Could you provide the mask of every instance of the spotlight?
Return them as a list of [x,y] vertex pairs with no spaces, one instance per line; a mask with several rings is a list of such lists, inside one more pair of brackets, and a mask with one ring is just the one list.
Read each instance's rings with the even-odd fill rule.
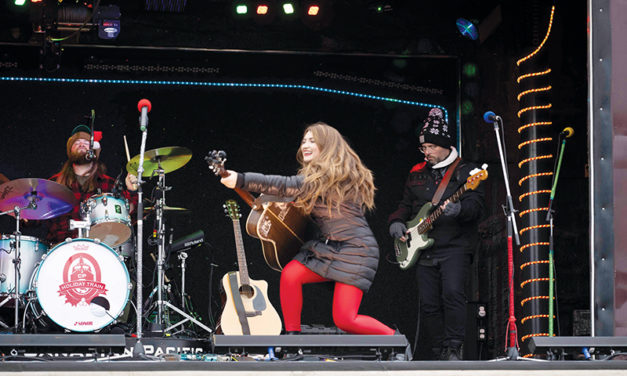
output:
[[463,36],[468,38],[472,40],[477,40],[479,35],[477,28],[473,22],[464,18],[458,18],[456,21],[457,28],[462,35]]
[[493,9],[484,17],[478,17],[478,21],[474,19],[462,18],[458,18],[456,21],[457,28],[462,35],[472,40],[477,40],[478,38],[480,44],[484,42],[495,30],[500,24],[502,20],[501,8],[500,4]]
[[22,6],[25,5],[26,1],[27,0],[15,0],[14,3],[14,4],[18,6]]
[[309,6],[307,10],[307,15],[310,16],[316,16],[319,14],[320,8],[318,5],[314,4],[313,4]]
[[289,15],[290,15],[295,13],[295,9],[294,4],[290,2],[287,2],[282,5],[283,10],[284,14]]
[[238,4],[235,6],[235,10],[236,14],[241,15],[246,15],[248,12],[248,6],[245,4]]
[[270,7],[266,4],[262,4],[264,3],[257,5],[256,12],[259,15],[264,15],[268,14],[269,8]]

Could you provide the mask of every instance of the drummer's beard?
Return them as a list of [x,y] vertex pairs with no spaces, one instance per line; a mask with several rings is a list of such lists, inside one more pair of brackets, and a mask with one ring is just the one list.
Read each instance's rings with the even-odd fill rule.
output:
[[79,151],[75,152],[71,152],[69,157],[69,161],[73,164],[82,165],[86,164],[90,164],[92,161],[87,160],[87,153],[83,151]]

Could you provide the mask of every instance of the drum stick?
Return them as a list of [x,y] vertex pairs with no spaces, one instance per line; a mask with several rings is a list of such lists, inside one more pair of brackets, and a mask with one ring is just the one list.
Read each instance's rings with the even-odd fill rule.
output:
[[127,158],[127,162],[131,161],[130,160],[130,155],[128,146],[126,137],[127,136],[123,135],[125,149]]

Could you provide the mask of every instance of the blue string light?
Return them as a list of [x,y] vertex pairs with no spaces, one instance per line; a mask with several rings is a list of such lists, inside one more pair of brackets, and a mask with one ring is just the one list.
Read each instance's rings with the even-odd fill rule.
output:
[[112,84],[135,85],[158,85],[181,86],[231,87],[271,88],[286,89],[297,89],[322,92],[333,94],[351,96],[373,100],[391,102],[415,106],[431,108],[440,108],[443,112],[446,120],[448,123],[448,111],[443,107],[439,105],[380,96],[349,91],[307,85],[293,84],[251,83],[225,82],[178,81],[144,80],[95,79],[73,78],[23,77],[0,76],[0,81],[20,81],[43,82],[71,83],[94,84]]

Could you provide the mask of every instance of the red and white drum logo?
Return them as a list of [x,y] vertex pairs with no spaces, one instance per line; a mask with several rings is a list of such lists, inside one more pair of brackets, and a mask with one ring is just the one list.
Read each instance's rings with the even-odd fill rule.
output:
[[77,253],[68,258],[63,269],[63,282],[59,287],[58,293],[66,298],[66,303],[70,303],[73,306],[89,304],[95,296],[107,294],[106,285],[101,282],[101,272],[99,264],[94,257],[86,253]]

